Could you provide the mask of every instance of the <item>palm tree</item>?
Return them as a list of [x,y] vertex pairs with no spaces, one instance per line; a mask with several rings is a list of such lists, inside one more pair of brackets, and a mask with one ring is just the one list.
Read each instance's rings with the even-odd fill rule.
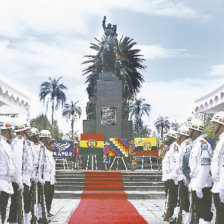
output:
[[54,111],[58,109],[60,107],[58,106],[63,106],[66,100],[66,96],[63,90],[65,90],[68,88],[64,85],[59,83],[59,81],[62,77],[57,78],[59,79],[53,79],[49,77],[49,80],[51,80],[47,82],[43,82],[40,86],[40,91],[39,96],[41,101],[43,101],[44,105],[47,98],[47,109],[48,107],[49,102],[51,103],[52,113],[51,122],[53,126],[54,116]]
[[62,114],[64,118],[65,116],[66,118],[66,119],[71,121],[72,138],[73,140],[74,134],[74,123],[77,117],[80,118],[80,117],[82,113],[81,107],[77,106],[78,101],[75,102],[75,104],[72,100],[71,103],[72,104],[65,104],[64,109]]
[[170,123],[168,119],[168,117],[165,117],[159,116],[154,124],[156,128],[158,133],[161,133],[161,139],[163,140],[164,131],[168,131],[170,128]]
[[151,109],[151,108],[150,104],[146,103],[145,102],[144,104],[145,100],[144,98],[140,98],[138,99],[135,97],[132,102],[130,106],[130,117],[132,118],[134,115],[136,121],[137,120],[141,120],[143,115],[146,114],[149,118],[149,113]]
[[[127,83],[129,88],[130,97],[139,92],[141,85],[144,80],[143,76],[142,76],[138,70],[141,70],[147,68],[141,63],[145,61],[140,53],[141,49],[132,49],[137,44],[129,37],[122,37],[118,42],[118,49],[116,57],[118,65],[120,63],[119,69],[116,69],[116,74],[122,81]],[[93,91],[93,89],[96,84],[96,81],[100,72],[102,71],[102,61],[98,60],[100,57],[99,51],[100,51],[103,41],[105,37],[103,37],[101,41],[95,38],[98,43],[91,43],[90,48],[96,51],[96,55],[89,55],[83,56],[88,59],[81,64],[89,64],[83,71],[83,75],[87,75],[86,82],[88,84],[87,91],[90,96]]]
[[145,102],[144,104],[145,100],[144,98],[140,98],[138,99],[135,97],[132,102],[130,106],[130,118],[132,119],[134,116],[134,125],[135,133],[141,134],[139,133],[142,132],[142,131],[144,127],[142,119],[143,115],[146,114],[149,118],[149,113],[151,109],[151,108],[150,104],[146,103]]

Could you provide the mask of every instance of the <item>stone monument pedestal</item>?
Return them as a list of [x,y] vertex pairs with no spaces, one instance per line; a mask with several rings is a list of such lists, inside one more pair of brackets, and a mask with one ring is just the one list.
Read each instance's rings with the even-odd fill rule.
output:
[[128,121],[128,118],[124,119],[122,115],[124,114],[122,100],[123,99],[122,92],[122,81],[112,73],[108,72],[109,73],[104,73],[99,75],[99,79],[97,80],[96,89],[96,119],[84,120],[83,123],[83,133],[104,133],[105,137],[105,140],[109,140],[109,138],[126,138],[127,140],[132,139],[132,121]]

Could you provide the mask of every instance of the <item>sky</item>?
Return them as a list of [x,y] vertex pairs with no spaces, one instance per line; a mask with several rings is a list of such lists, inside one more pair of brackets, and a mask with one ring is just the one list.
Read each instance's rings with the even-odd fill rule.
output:
[[[0,0],[0,78],[8,82],[31,97],[31,118],[45,111],[45,107],[39,102],[38,96],[41,82],[47,81],[49,77],[53,78],[64,77],[60,80],[69,88],[66,92],[68,104],[71,100],[78,101],[83,110],[82,118],[76,124],[75,130],[82,133],[82,119],[85,119],[85,108],[88,98],[86,91],[85,77],[82,75],[84,56],[92,53],[89,47],[94,38],[101,38],[103,31],[101,24],[104,14],[107,18],[107,22],[117,25],[118,38],[125,36],[132,37],[146,60],[144,64],[148,67],[142,73],[145,79],[138,97],[143,97],[151,106],[150,118],[144,117],[144,122],[152,128],[157,116],[168,116],[171,121],[184,122],[191,114],[194,105],[194,101],[220,86],[224,81],[224,28],[223,24],[224,18],[224,0],[109,0],[105,1],[101,0],[68,0],[64,1],[58,0]],[[61,116],[61,109],[55,115],[61,130],[68,132],[70,125]]]

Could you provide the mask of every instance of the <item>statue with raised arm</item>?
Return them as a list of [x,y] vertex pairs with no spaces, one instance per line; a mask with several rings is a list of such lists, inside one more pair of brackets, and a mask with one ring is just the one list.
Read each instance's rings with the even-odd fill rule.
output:
[[117,26],[115,25],[112,26],[110,22],[106,27],[106,17],[105,15],[102,22],[102,26],[104,30],[105,37],[103,41],[102,40],[102,45],[100,50],[98,59],[102,62],[102,68],[103,72],[111,72],[115,74],[116,62],[116,56],[118,49],[118,43],[116,29],[117,31]]
[[102,23],[102,28],[103,26],[105,36],[108,37],[110,35],[114,36],[118,35],[116,34],[117,26],[115,25],[112,26],[111,23],[108,23],[107,27],[106,24],[106,16],[104,16]]

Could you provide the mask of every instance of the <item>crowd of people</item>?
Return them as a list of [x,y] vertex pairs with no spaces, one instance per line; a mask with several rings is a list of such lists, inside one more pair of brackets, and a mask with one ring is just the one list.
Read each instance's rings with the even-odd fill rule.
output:
[[[167,199],[163,220],[170,223],[197,224],[210,224],[213,218],[215,219],[215,224],[224,224],[224,112],[222,111],[215,114],[211,120],[214,131],[219,138],[213,151],[212,148],[207,138],[207,134],[201,135],[205,124],[199,119],[192,119],[189,125],[184,125],[179,128],[178,132],[171,131],[167,134],[165,144],[164,143],[165,155],[162,164],[162,180],[165,181],[165,191]],[[214,204],[215,209],[212,208]]]
[[[52,215],[50,212],[54,193],[55,175],[55,162],[53,156],[54,145],[51,134],[48,130],[41,130],[40,132],[35,128],[31,128],[27,123],[21,123],[14,126],[9,122],[2,120],[0,123],[0,129],[1,133],[0,138],[0,224],[2,224],[6,221],[12,224],[19,223],[48,223]],[[11,203],[9,207],[9,214],[7,220],[6,211],[9,200],[11,196]],[[12,138],[13,134],[17,137]],[[14,129],[15,135],[13,132]]]

